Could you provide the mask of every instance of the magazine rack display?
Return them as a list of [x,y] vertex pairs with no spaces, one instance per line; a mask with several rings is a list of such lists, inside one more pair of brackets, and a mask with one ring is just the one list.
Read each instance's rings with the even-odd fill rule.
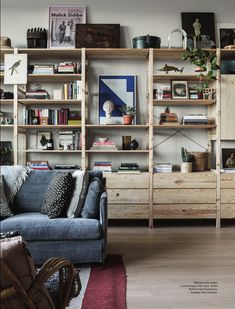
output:
[[[217,73],[217,79],[213,86],[216,91],[216,97],[198,99],[194,100],[187,97],[162,98],[156,97],[155,83],[169,83],[176,81],[180,88],[197,79],[196,74],[186,74],[179,72],[172,74],[159,71],[162,62],[177,63],[185,50],[181,49],[115,49],[84,48],[78,49],[15,49],[17,53],[28,54],[28,63],[49,70],[48,64],[77,63],[77,71],[48,74],[28,74],[28,89],[40,84],[42,89],[48,89],[49,97],[37,98],[21,98],[19,90],[26,91],[25,87],[14,85],[14,99],[3,102],[12,107],[14,116],[13,135],[14,164],[25,164],[29,161],[47,161],[59,167],[74,166],[84,169],[102,169],[105,173],[109,202],[109,219],[147,219],[151,228],[158,219],[180,219],[195,218],[216,220],[216,226],[220,227],[220,218],[235,218],[235,174],[220,174],[221,163],[220,108],[221,104],[220,99],[220,72]],[[138,76],[137,83],[146,91],[135,107],[137,115],[129,125],[109,123],[111,114],[115,108],[108,98],[101,107],[106,111],[101,114],[99,107],[98,76],[93,76],[93,67],[100,61],[108,66],[114,61],[122,61],[128,64],[135,63],[132,74]],[[164,135],[165,139],[173,133],[187,135],[190,130],[194,132],[206,131],[208,136],[209,154],[215,150],[216,169],[190,173],[172,172],[168,173],[154,173],[159,158],[156,149],[160,141],[159,136]],[[181,107],[187,115],[196,106],[207,111],[208,118],[213,118],[214,122],[199,124],[183,124],[178,121],[176,113],[170,111]],[[26,123],[27,110],[44,110],[69,110],[73,118],[52,114],[52,118],[65,117],[65,122],[54,122],[43,114],[35,115]],[[72,87],[78,80],[81,92],[79,98],[64,97],[56,96],[66,92],[68,85]],[[146,76],[141,79],[136,63],[145,67]],[[38,146],[43,139],[43,131],[47,141],[52,139],[53,144]],[[221,58],[220,50],[216,49],[218,64]],[[121,78],[125,79],[130,75],[127,69]],[[163,114],[159,124],[156,116],[159,112]],[[121,76],[112,68],[113,76]],[[108,76],[113,89],[112,76]],[[106,124],[101,121],[101,117],[105,117]],[[94,89],[94,79],[97,83]],[[79,113],[79,119],[75,118]],[[165,167],[169,172],[169,166]]]

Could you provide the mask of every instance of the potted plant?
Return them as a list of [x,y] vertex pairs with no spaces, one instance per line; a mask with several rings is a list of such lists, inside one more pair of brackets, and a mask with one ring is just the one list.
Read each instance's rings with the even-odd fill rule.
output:
[[207,72],[205,73],[200,73],[199,78],[207,83],[207,88],[211,81],[216,80],[216,71],[221,68],[217,65],[217,59],[216,52],[212,52],[212,53],[207,50],[198,48],[192,48],[188,47],[182,57],[183,60],[190,60],[191,64],[193,64],[196,66],[195,71],[198,72]]
[[181,172],[183,173],[187,173],[192,172],[192,155],[188,152],[186,148],[182,147],[181,150],[181,155],[183,163],[182,161],[181,166]]
[[136,111],[134,107],[131,107],[126,105],[121,107],[118,109],[122,112],[123,116],[123,121],[124,125],[128,125],[132,124],[134,115],[135,115]]

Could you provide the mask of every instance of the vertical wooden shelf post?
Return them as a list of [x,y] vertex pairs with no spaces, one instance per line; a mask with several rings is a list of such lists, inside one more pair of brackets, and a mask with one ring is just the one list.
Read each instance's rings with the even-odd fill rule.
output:
[[[18,163],[18,85],[16,84],[14,84],[13,88],[14,96],[13,117],[14,121],[13,134],[13,147],[14,165],[17,165]],[[14,48],[14,54],[18,54],[18,49],[16,48]]]
[[82,145],[81,164],[82,170],[84,170],[87,168],[86,151],[86,126],[85,128],[86,120],[86,103],[87,105],[86,98],[86,49],[84,48],[82,48],[81,57],[81,71],[82,77],[81,75],[82,83],[82,92],[81,111],[81,127],[82,141]]

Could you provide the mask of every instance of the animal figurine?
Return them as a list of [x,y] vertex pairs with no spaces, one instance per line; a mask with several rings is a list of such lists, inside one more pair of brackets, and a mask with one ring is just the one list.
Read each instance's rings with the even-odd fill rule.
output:
[[181,74],[182,74],[184,67],[182,69],[178,69],[177,67],[167,65],[166,63],[165,66],[157,70],[166,72],[167,75],[170,71],[181,72]]

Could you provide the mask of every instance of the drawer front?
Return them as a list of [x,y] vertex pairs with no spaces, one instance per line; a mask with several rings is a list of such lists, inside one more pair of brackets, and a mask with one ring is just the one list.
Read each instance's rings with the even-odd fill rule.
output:
[[189,218],[187,219],[196,218],[216,218],[216,204],[157,204],[159,205],[154,205],[154,219],[184,219]]
[[142,204],[149,203],[149,190],[147,189],[107,189],[108,199],[108,203],[121,204]]
[[222,189],[221,192],[221,203],[233,203],[231,204],[235,203],[235,189]]
[[216,203],[216,190],[214,189],[154,189],[153,192],[154,195],[153,198],[154,203],[162,204],[175,203],[182,204],[193,203],[197,204],[206,203],[204,204]]
[[206,172],[200,173],[201,172],[197,173],[175,173],[165,174],[161,173],[157,174],[158,173],[154,174],[154,188],[180,188],[182,189],[187,188],[216,188],[216,176],[214,173],[210,172]]
[[221,218],[234,219],[235,219],[235,203],[231,203],[233,204],[221,204]]
[[228,188],[233,188],[235,191],[235,173],[230,173],[226,174],[221,174],[221,188],[225,189]]
[[106,180],[106,184],[107,188],[124,188],[133,189],[144,188],[149,189],[149,174],[147,173],[133,174],[123,174],[111,173],[109,174],[105,174]]
[[108,218],[111,219],[148,219],[149,217],[149,205],[147,204],[109,204],[108,207]]

